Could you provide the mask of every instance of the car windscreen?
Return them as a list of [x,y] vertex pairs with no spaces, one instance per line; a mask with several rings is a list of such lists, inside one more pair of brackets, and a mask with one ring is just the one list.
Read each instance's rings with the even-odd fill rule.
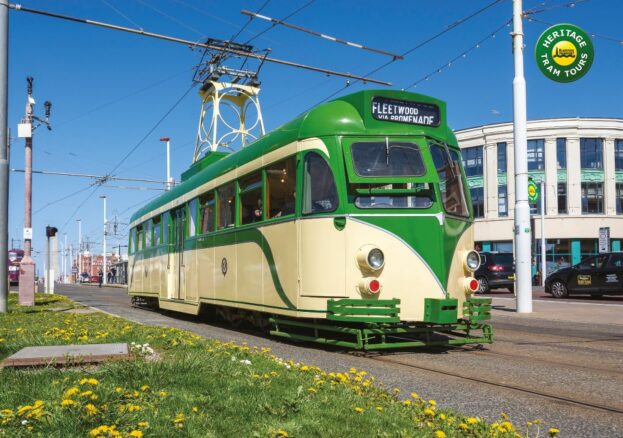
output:
[[351,146],[351,153],[355,171],[360,176],[369,177],[421,176],[425,174],[425,168],[419,148],[415,143],[389,141],[389,139],[378,141],[355,142]]

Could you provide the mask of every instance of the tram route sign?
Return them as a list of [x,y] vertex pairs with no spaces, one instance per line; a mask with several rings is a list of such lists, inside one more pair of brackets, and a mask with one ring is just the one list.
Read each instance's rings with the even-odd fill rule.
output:
[[594,48],[590,36],[580,28],[571,24],[557,24],[544,31],[538,39],[535,49],[535,58],[540,71],[548,78],[554,81],[564,83],[576,81],[585,75],[589,71],[594,59]]
[[440,111],[438,106],[430,103],[419,102],[402,100],[379,96],[373,96],[371,104],[371,113],[374,119],[402,123],[427,126],[439,126],[440,122]]

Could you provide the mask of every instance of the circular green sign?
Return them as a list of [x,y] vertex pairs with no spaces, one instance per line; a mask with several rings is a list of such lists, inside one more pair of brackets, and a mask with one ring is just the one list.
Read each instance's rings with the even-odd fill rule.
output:
[[530,181],[528,184],[528,200],[533,203],[537,201],[539,197],[539,191],[537,186],[534,182]]
[[535,58],[541,72],[550,79],[559,82],[570,82],[578,80],[588,72],[593,62],[594,56],[594,49],[590,36],[577,26],[569,24],[557,24],[544,31],[539,38],[535,48]]

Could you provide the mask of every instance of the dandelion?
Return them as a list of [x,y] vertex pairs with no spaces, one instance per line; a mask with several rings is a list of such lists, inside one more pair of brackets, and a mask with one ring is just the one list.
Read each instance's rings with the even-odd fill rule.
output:
[[446,436],[445,432],[441,430],[437,430],[436,432],[435,430],[435,437],[438,438],[446,438]]
[[404,400],[403,403],[403,405],[407,407],[411,406],[411,404],[412,404],[410,400]]
[[80,397],[85,397],[89,396],[93,394],[93,391],[89,390],[87,391],[85,391],[80,394]]
[[308,387],[308,392],[313,394],[317,393],[317,389],[316,388],[310,387],[309,389]]
[[435,413],[433,409],[429,408],[425,408],[423,412],[425,416],[431,416],[431,417],[435,415]]
[[428,401],[429,405],[434,406],[436,406],[436,401],[434,400],[430,400]]
[[460,423],[458,427],[460,427],[458,428],[464,431],[467,431],[468,429],[468,425],[464,423]]
[[84,407],[88,416],[92,416],[98,413],[98,410],[93,404],[89,403]]
[[355,407],[354,410],[358,413],[363,413],[364,411],[364,409],[360,407]]
[[149,386],[147,385],[142,385],[140,389],[144,392],[148,390],[149,388]]
[[555,437],[556,435],[560,433],[560,430],[556,428],[550,428],[548,431],[549,436],[551,437]]
[[282,429],[279,429],[277,432],[277,436],[280,438],[288,438],[289,436],[288,432]]
[[61,406],[65,407],[66,406],[71,406],[77,404],[71,399],[63,399],[61,402]]
[[466,419],[467,424],[472,425],[478,423],[478,419],[476,418],[470,417]]
[[142,438],[143,436],[143,432],[139,430],[134,430],[129,433],[130,438],[131,437],[138,438]]
[[138,423],[138,427],[142,428],[146,428],[149,427],[149,423],[146,421],[142,421]]
[[160,391],[159,394],[160,397],[165,397],[169,394],[165,391]]
[[69,388],[64,394],[64,398],[68,398],[75,394],[79,393],[80,392],[79,388],[75,387],[71,387],[73,388]]
[[377,405],[376,410],[380,412],[383,411],[383,407],[379,406],[378,407]]
[[192,406],[192,412],[194,413],[198,413],[199,410],[198,407],[194,406],[193,408]]
[[418,399],[419,397],[417,393],[416,392],[413,392],[409,395],[414,399]]

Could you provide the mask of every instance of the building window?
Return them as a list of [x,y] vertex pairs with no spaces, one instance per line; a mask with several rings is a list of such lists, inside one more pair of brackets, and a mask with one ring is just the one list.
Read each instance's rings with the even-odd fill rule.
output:
[[593,138],[580,138],[580,146],[581,168],[584,169],[603,169],[603,139]]
[[508,217],[508,210],[507,189],[507,185],[498,186],[498,217]]
[[483,146],[478,146],[476,147],[465,148],[461,150],[462,158],[465,171],[467,177],[474,176],[483,176]]
[[566,169],[567,165],[566,154],[566,138],[556,138],[557,156],[557,169]]
[[623,214],[623,183],[616,183],[616,200],[615,198],[616,206],[616,214],[619,215]]
[[527,147],[528,170],[533,171],[544,170],[544,139],[535,139],[533,140],[527,140]]
[[558,209],[558,214],[567,214],[567,188],[566,183],[558,183],[557,189]]
[[470,189],[471,196],[473,208],[475,218],[480,218],[484,217],[484,189],[481,187],[475,188]]
[[498,170],[498,174],[505,173],[507,172],[507,146],[506,142],[497,143],[497,158]]
[[603,199],[603,183],[599,182],[585,182],[581,184],[582,200],[582,214],[603,214],[604,210]]
[[623,140],[618,138],[615,142],[615,170],[618,171],[623,171]]
[[[543,196],[546,202],[547,199],[546,196],[546,192],[545,185],[541,186],[541,184],[537,182],[539,192],[539,196],[535,203],[529,203],[530,207],[530,214],[533,215],[540,215],[541,213],[541,200]],[[540,189],[543,187],[543,190]]]

